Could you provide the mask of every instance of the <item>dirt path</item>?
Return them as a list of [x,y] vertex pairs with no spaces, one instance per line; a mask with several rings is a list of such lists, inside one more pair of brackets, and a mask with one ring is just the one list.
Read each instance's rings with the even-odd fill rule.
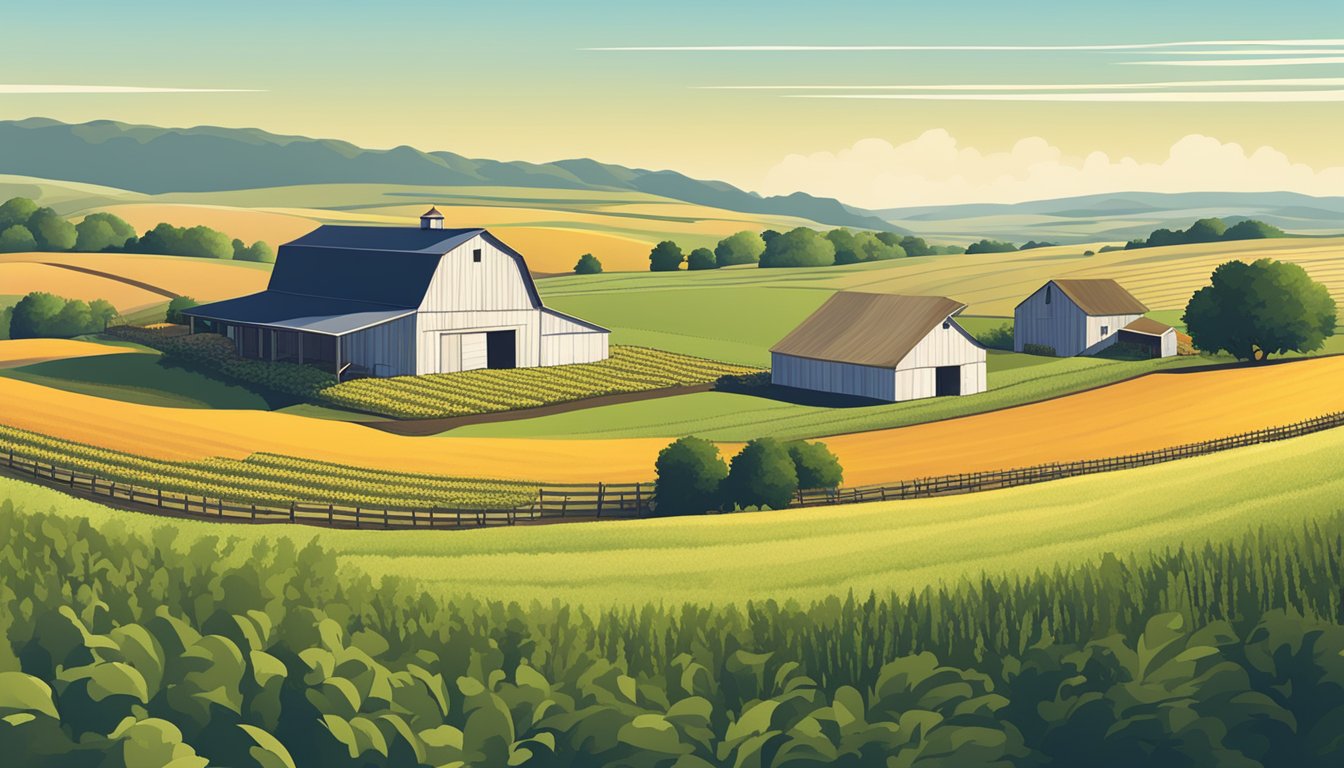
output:
[[[824,441],[840,456],[849,485],[1112,456],[1185,444],[1287,424],[1344,409],[1344,356],[1274,365],[1188,373],[1160,373],[1063,398],[949,421],[828,438]],[[354,465],[464,476],[561,482],[633,482],[650,480],[654,458],[668,441],[660,438],[601,440],[479,438],[421,438],[390,434],[358,425],[271,412],[165,408],[119,402],[0,378],[0,423],[101,446],[171,459],[191,459],[215,456],[241,458],[258,451],[297,455]],[[735,452],[736,444],[723,444],[724,452]]]
[[128,278],[115,274],[76,265],[46,262],[38,262],[43,265],[88,274],[126,284],[169,299],[177,298],[181,295],[141,281]]

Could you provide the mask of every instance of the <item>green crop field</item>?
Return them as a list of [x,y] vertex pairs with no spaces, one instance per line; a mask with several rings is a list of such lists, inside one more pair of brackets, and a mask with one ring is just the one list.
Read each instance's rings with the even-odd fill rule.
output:
[[267,409],[267,399],[252,391],[185,368],[166,365],[159,353],[150,351],[142,353],[91,356],[44,362],[0,371],[0,375],[67,391],[129,402],[168,407],[234,409]]
[[593,605],[696,602],[719,605],[753,598],[810,601],[848,592],[905,592],[986,572],[1022,575],[1064,564],[1094,561],[1106,551],[1125,556],[1238,536],[1257,527],[1291,526],[1344,510],[1344,478],[1335,470],[1344,459],[1344,429],[1140,469],[973,495],[914,501],[686,518],[442,532],[366,532],[179,521],[117,511],[22,482],[0,478],[0,496],[33,511],[52,509],[102,525],[114,518],[140,532],[168,524],[179,530],[183,547],[205,536],[318,540],[343,562],[373,575],[412,575],[435,589],[493,599]]

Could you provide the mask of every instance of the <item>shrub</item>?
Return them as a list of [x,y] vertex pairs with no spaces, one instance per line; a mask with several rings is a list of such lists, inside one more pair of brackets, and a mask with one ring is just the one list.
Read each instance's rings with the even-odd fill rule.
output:
[[1095,251],[1091,250],[1085,250],[1083,254],[1086,257],[1094,256],[1095,255]]
[[1307,352],[1319,349],[1333,333],[1337,322],[1336,305],[1326,286],[1313,280],[1300,265],[1263,258],[1249,264],[1236,261],[1225,262],[1213,271],[1210,285],[1195,292],[1184,311],[1183,320],[1195,346],[1209,352],[1224,350],[1242,360],[1265,360],[1271,355],[1292,351]]
[[650,252],[650,271],[678,271],[684,259],[682,251],[674,241],[661,241]]
[[44,251],[65,251],[74,248],[77,238],[76,227],[52,209],[43,207],[38,209],[29,217],[26,226],[36,241],[38,249]]
[[757,263],[765,249],[765,242],[761,235],[751,231],[742,231],[721,240],[717,245],[714,251],[716,262],[719,267],[724,267],[742,264]]
[[25,225],[33,214],[38,210],[38,206],[33,200],[22,197],[14,197],[0,205],[0,231],[15,225]]
[[10,309],[9,338],[17,339],[32,338],[66,338],[103,331],[117,314],[116,310],[109,302],[100,299],[88,304],[80,300],[68,300],[47,292],[33,292],[26,295]]
[[837,457],[821,442],[812,442],[798,441],[788,444],[788,452],[795,466],[798,488],[807,490],[824,489],[832,489],[839,486],[843,480],[843,470]]
[[719,503],[720,487],[728,474],[728,470],[719,454],[718,448],[711,441],[689,436],[678,439],[660,451],[655,463],[654,513],[661,516],[701,514],[716,508]]
[[239,239],[233,239],[232,244],[233,254],[232,258],[237,261],[271,264],[275,262],[275,251],[265,241],[255,241],[249,246]]
[[603,272],[603,267],[599,259],[589,253],[580,256],[573,269],[574,274],[598,274]]
[[983,239],[966,247],[965,253],[972,254],[1010,252],[1018,250],[1012,243]]
[[764,268],[789,267],[809,267],[828,266],[835,263],[835,248],[832,242],[814,230],[804,227],[799,227],[766,240],[766,247],[760,259],[760,266]]
[[704,270],[717,269],[718,265],[714,253],[707,248],[695,248],[687,257],[687,268],[690,270]]
[[127,242],[135,237],[135,230],[131,225],[113,214],[104,212],[96,212],[86,216],[79,224],[75,225],[76,235],[74,250],[88,252],[97,252],[112,249],[122,249]]
[[984,346],[991,349],[1006,350],[1011,351],[1014,347],[1014,331],[1012,322],[1006,322],[997,327],[983,332],[977,335],[976,339]]
[[748,442],[732,460],[727,477],[724,481],[723,501],[727,507],[755,507],[777,509],[787,508],[799,487],[799,480],[793,457],[783,443],[773,438],[759,438]]
[[124,248],[142,253],[187,256],[204,258],[231,259],[234,253],[233,242],[221,232],[202,226],[187,228],[176,227],[167,223],[160,223],[146,233],[139,239],[128,242]]
[[1028,343],[1023,345],[1023,351],[1026,354],[1053,357],[1057,356],[1057,352],[1052,346],[1034,343]]
[[37,249],[37,243],[31,232],[24,225],[14,224],[0,231],[0,252],[8,253],[17,252],[32,251]]
[[184,310],[199,306],[199,302],[190,297],[184,296],[179,296],[170,300],[166,311],[165,322],[175,324],[186,324],[189,320],[181,314]]

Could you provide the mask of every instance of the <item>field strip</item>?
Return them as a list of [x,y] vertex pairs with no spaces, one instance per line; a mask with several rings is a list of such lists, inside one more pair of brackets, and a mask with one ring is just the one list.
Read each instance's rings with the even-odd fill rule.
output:
[[70,264],[39,262],[43,265],[87,274],[119,282],[171,299],[180,297],[176,293],[141,281],[128,278],[107,272]]
[[135,348],[110,345],[71,339],[21,339],[17,340],[0,340],[0,369],[20,367],[39,363],[72,358],[136,352]]

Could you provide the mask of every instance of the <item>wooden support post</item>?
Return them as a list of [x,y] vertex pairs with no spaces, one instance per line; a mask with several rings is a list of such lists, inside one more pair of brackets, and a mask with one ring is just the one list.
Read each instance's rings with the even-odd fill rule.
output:
[[599,481],[597,488],[597,493],[596,516],[600,517],[602,513],[605,487],[603,483]]

